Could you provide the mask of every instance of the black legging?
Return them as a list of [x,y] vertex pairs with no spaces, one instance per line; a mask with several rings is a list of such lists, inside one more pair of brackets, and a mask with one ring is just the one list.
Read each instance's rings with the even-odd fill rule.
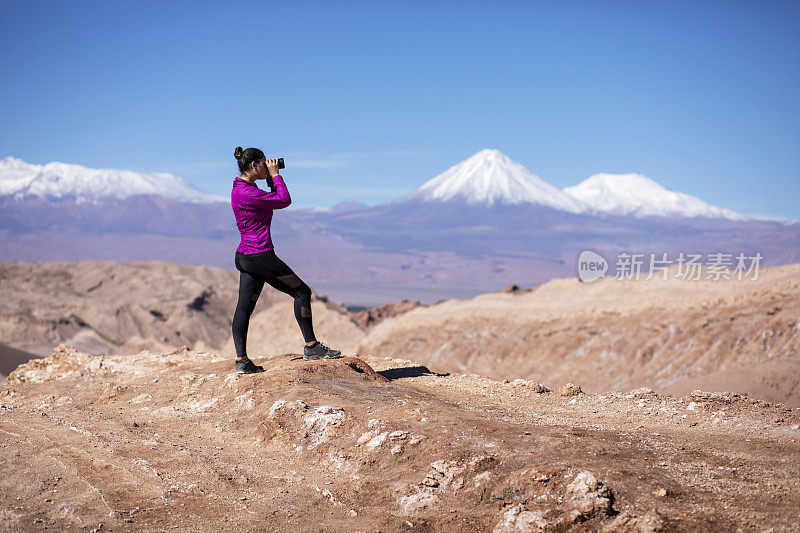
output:
[[272,251],[246,255],[236,251],[235,265],[240,274],[239,296],[232,323],[232,330],[235,349],[238,357],[247,357],[246,344],[249,321],[265,282],[280,291],[291,295],[294,299],[294,313],[306,343],[316,341],[313,329],[311,307],[311,289]]

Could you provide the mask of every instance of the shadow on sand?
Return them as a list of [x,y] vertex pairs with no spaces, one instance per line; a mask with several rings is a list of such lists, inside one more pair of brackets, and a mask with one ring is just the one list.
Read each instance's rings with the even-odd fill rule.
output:
[[449,376],[449,373],[438,373],[430,371],[426,366],[414,366],[412,367],[408,367],[396,368],[378,371],[377,373],[382,375],[390,380],[418,377],[426,375],[431,375],[439,377]]

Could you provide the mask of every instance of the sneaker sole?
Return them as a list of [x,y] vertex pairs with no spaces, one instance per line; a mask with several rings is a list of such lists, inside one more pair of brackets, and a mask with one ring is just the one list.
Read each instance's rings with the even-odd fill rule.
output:
[[306,360],[315,360],[332,359],[341,358],[344,357],[340,355],[330,356],[305,356],[304,354],[303,359]]
[[262,370],[253,371],[251,372],[245,371],[241,371],[237,370],[236,373],[238,375],[244,375],[260,373],[264,372],[263,368]]

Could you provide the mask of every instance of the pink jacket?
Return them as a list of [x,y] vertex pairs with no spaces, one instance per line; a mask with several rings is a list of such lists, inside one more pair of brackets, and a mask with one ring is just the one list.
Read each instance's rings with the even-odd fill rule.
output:
[[231,203],[237,226],[241,235],[241,241],[237,251],[246,254],[252,254],[267,251],[274,249],[270,232],[273,210],[288,207],[291,203],[291,197],[281,175],[276,175],[273,179],[275,192],[268,192],[238,177],[234,179],[231,195]]

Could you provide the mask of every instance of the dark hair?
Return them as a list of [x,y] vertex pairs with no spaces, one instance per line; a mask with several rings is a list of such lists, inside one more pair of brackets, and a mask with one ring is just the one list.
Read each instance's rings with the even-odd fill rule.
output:
[[237,160],[240,173],[243,174],[249,170],[251,163],[260,161],[260,160],[265,158],[264,154],[260,149],[254,148],[248,148],[244,150],[239,146],[237,146],[234,153],[234,156]]

